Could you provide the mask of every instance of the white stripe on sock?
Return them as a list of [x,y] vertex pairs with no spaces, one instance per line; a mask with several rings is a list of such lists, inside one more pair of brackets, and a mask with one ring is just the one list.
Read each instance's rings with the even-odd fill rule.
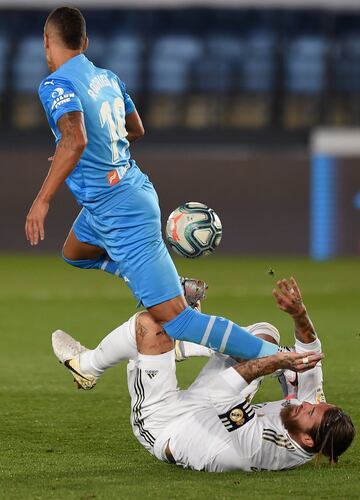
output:
[[216,319],[216,316],[210,316],[210,320],[209,321],[203,337],[201,341],[202,346],[203,345],[207,345],[207,342],[214,324]]
[[233,322],[231,321],[229,321],[229,323],[224,334],[221,345],[220,346],[219,352],[223,353],[225,351],[226,345],[228,340],[233,326]]
[[109,262],[109,259],[105,258],[105,259],[102,265],[101,266],[101,270],[103,270],[103,272],[106,268]]

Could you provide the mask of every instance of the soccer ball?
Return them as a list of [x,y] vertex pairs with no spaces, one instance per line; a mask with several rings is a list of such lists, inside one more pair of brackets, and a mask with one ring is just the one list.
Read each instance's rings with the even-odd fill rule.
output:
[[222,235],[222,224],[217,214],[212,209],[201,203],[195,202],[187,202],[174,210],[169,217],[166,226],[166,234],[167,240],[171,248],[178,254],[187,258],[195,258],[212,253],[220,243]]

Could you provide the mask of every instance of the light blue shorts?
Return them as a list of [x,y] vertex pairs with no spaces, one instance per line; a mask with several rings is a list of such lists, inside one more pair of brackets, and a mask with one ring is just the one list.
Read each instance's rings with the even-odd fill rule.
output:
[[97,246],[104,249],[112,260],[116,262],[121,275],[130,288],[137,299],[146,307],[156,305],[182,294],[182,290],[176,269],[162,238],[160,212],[157,194],[151,182],[147,178],[143,185],[127,197],[119,195],[119,202],[111,198],[111,209],[105,205],[98,209],[87,210],[84,206],[73,225],[73,230],[77,239],[82,242]]

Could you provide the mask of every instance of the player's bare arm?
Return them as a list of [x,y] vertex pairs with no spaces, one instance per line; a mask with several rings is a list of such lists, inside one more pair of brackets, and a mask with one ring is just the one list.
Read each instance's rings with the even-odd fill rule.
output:
[[324,354],[309,353],[305,359],[303,353],[287,352],[275,355],[253,360],[248,360],[237,364],[234,368],[244,379],[247,383],[251,383],[255,379],[261,376],[267,375],[272,373],[279,369],[288,369],[297,372],[303,372],[308,370],[314,368],[319,361],[324,358]]
[[282,279],[277,282],[277,288],[273,290],[273,295],[280,309],[287,313],[293,318],[295,326],[295,336],[300,342],[307,343],[313,342],[317,337],[313,324],[308,314],[305,306],[303,302],[300,290],[293,276],[290,280]]
[[57,125],[61,134],[61,139],[58,144],[47,176],[26,218],[25,230],[27,239],[31,245],[36,245],[45,238],[44,222],[48,212],[50,201],[68,176],[78,163],[87,144],[87,139],[83,116],[82,112],[75,111],[66,113],[58,120]]
[[125,121],[125,127],[128,134],[126,138],[130,143],[142,137],[146,133],[143,126],[142,121],[137,111],[135,111],[127,115]]

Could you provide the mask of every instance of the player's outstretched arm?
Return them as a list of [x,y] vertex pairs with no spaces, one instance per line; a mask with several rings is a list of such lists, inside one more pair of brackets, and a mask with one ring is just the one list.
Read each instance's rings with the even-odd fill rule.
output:
[[145,131],[143,126],[142,121],[137,111],[136,110],[126,116],[125,127],[128,134],[126,138],[130,143],[140,138],[144,135]]
[[61,134],[61,139],[58,144],[48,173],[38,194],[31,207],[26,219],[25,230],[26,236],[31,245],[37,245],[39,241],[45,238],[44,222],[48,212],[50,202],[53,197],[59,188],[78,163],[85,148],[87,143],[87,137],[84,122],[83,113],[78,111],[73,111],[62,115],[57,122],[57,126]]
[[314,368],[319,361],[324,358],[324,353],[307,352],[305,358],[304,353],[290,352],[283,353],[279,353],[275,355],[246,361],[237,364],[233,367],[249,385],[256,378],[273,373],[279,369],[286,369],[301,373]]
[[294,278],[292,277],[288,280],[284,279],[277,281],[277,288],[273,290],[273,295],[279,308],[290,315],[293,318],[295,326],[295,335],[296,339],[303,343],[312,343],[317,337],[313,324],[308,314],[305,306],[303,302],[300,290]]

